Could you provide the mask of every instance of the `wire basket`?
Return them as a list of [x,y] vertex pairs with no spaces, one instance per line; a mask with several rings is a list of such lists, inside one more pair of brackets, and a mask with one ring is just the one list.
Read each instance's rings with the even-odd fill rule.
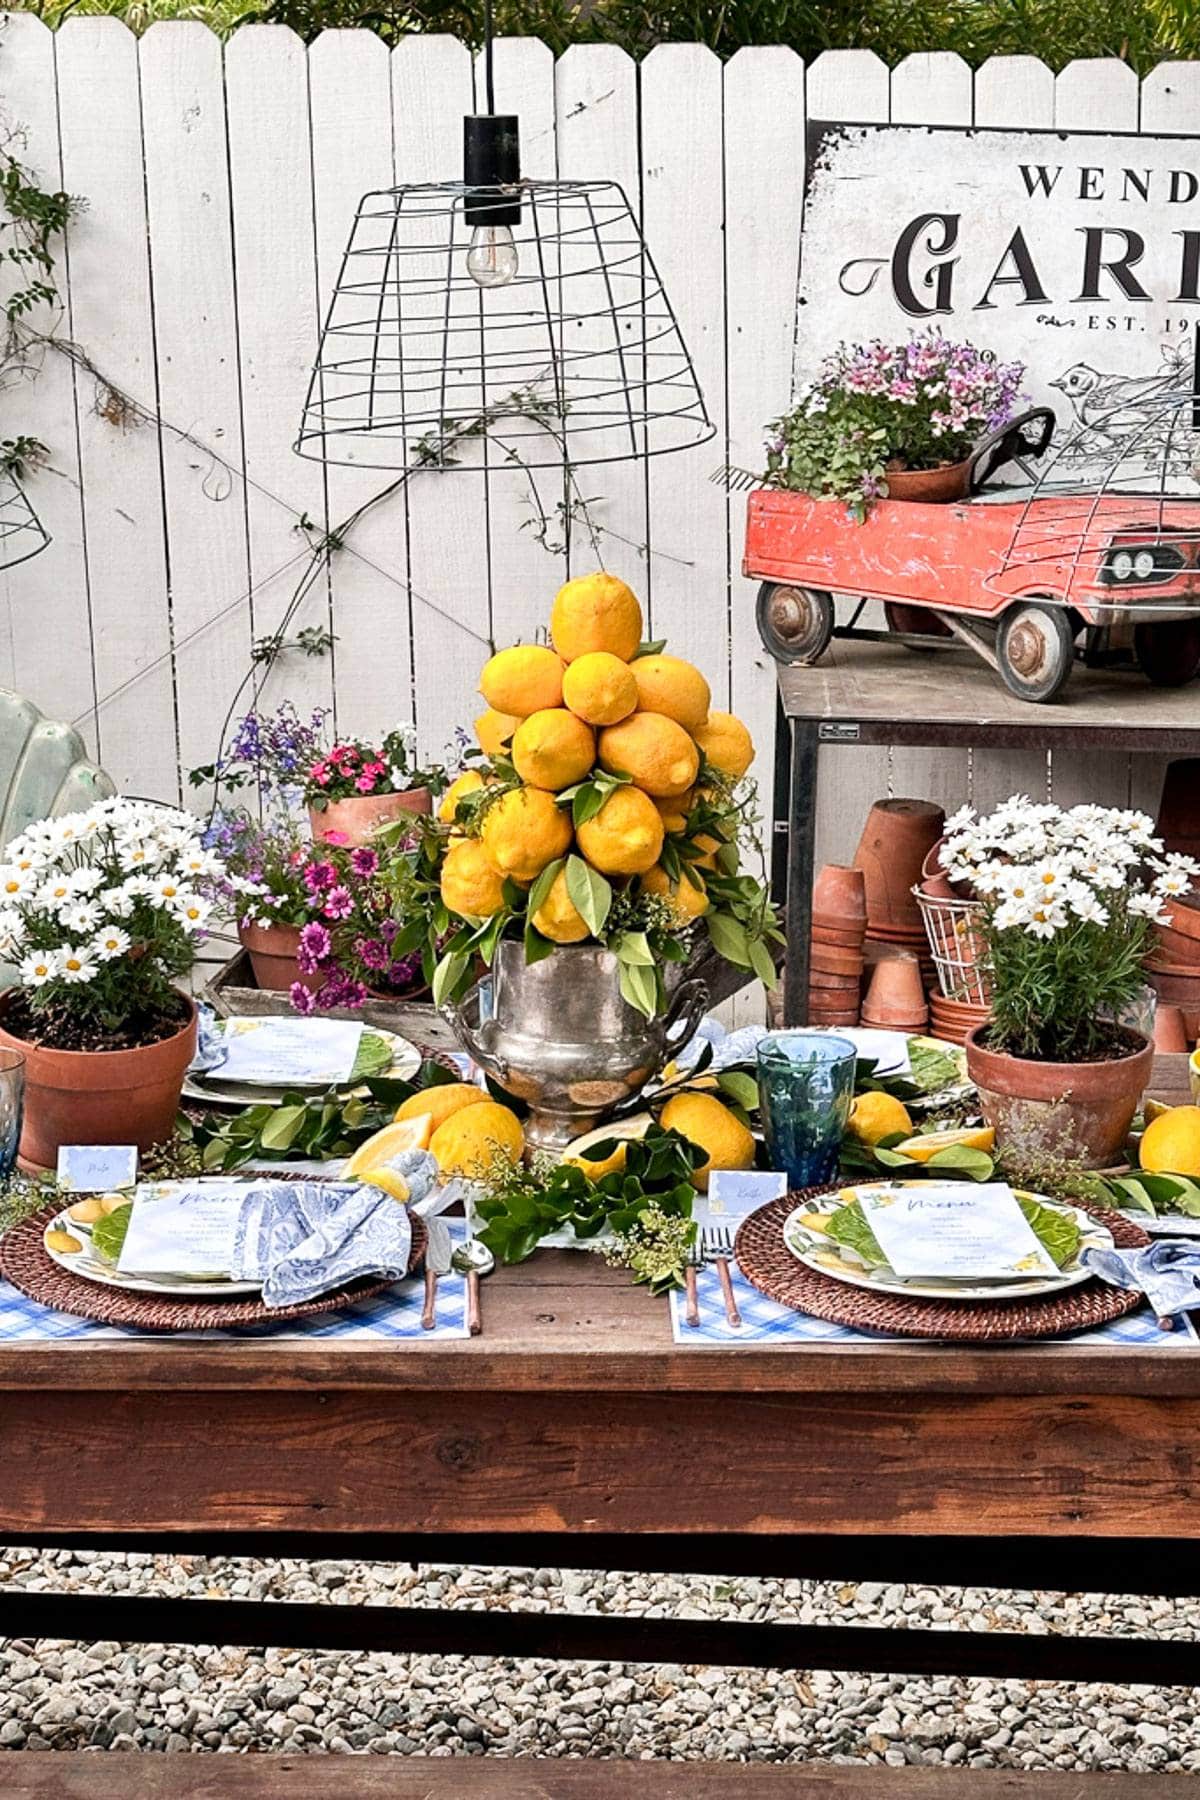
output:
[[977,926],[983,908],[978,900],[929,895],[918,882],[912,890],[924,923],[941,992],[947,999],[986,1006],[991,1004],[992,988],[984,960],[985,945]]
[[0,569],[12,568],[46,548],[51,540],[14,473],[0,470]]

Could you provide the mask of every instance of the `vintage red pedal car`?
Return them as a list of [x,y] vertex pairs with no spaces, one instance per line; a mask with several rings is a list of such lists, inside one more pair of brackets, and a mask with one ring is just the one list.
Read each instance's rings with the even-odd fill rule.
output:
[[[933,648],[949,637],[963,641],[994,668],[1014,695],[1031,702],[1051,701],[1062,691],[1081,645],[1085,660],[1098,661],[1129,647],[1149,679],[1158,685],[1181,685],[1200,669],[1200,499],[1038,481],[1029,463],[1045,454],[1056,424],[1051,409],[1037,407],[979,444],[968,467],[968,497],[960,502],[877,501],[863,524],[853,521],[842,503],[777,489],[757,489],[749,495],[743,573],[761,581],[756,618],[764,645],[781,662],[814,663],[834,636],[896,640],[915,648]],[[1016,462],[1033,488],[986,486],[1003,465]],[[868,601],[883,602],[889,630],[868,630],[858,624]],[[835,626],[835,595],[858,602],[850,622]]]

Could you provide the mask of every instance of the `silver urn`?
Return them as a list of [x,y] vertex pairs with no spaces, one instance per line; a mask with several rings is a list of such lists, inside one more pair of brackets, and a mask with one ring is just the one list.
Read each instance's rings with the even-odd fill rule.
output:
[[620,993],[618,960],[612,952],[597,947],[561,946],[537,963],[526,964],[523,942],[500,941],[492,969],[490,1016],[480,1016],[488,983],[476,984],[459,1003],[447,1003],[440,1008],[464,1049],[510,1094],[530,1105],[526,1139],[531,1149],[559,1152],[577,1136],[595,1126],[609,1110],[638,1093],[693,1036],[709,999],[704,983],[695,979],[677,981],[664,1014],[649,1020],[626,1002]]

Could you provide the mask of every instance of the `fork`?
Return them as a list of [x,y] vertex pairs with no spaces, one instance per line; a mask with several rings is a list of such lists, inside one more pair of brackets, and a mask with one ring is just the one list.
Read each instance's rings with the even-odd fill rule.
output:
[[704,1225],[701,1234],[702,1257],[716,1266],[723,1296],[727,1321],[732,1328],[740,1328],[742,1322],[733,1290],[729,1266],[729,1262],[733,1255],[732,1234],[728,1226]]
[[702,1240],[698,1237],[693,1240],[687,1252],[684,1269],[685,1287],[685,1322],[688,1327],[699,1328],[699,1318],[697,1284],[697,1272],[703,1265],[705,1259]]

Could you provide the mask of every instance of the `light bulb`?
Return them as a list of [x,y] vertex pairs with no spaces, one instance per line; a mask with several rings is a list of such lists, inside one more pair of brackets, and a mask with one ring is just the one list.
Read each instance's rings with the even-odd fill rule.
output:
[[518,255],[511,229],[503,224],[481,224],[475,228],[466,260],[467,271],[474,282],[482,288],[492,288],[504,285],[512,281],[518,272]]

